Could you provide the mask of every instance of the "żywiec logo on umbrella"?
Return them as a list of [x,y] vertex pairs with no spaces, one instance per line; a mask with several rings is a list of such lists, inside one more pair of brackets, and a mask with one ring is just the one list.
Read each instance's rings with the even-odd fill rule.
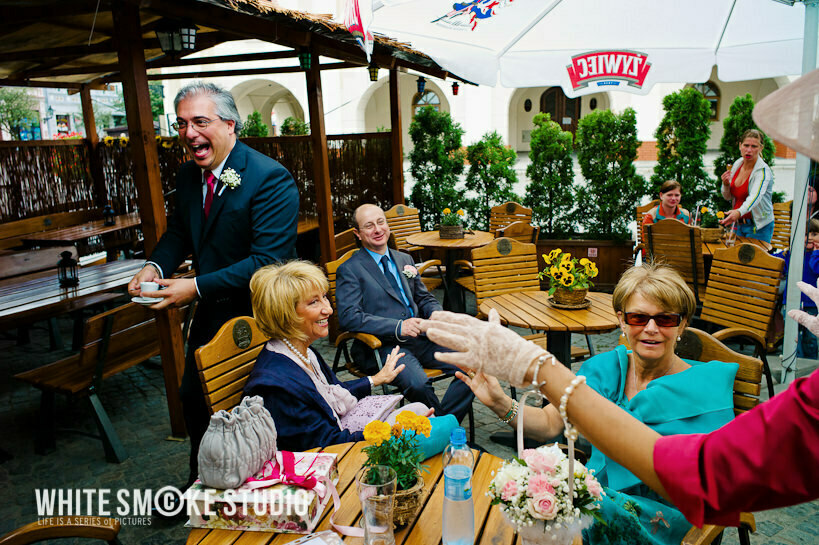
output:
[[573,56],[571,64],[566,67],[574,91],[588,87],[589,83],[596,82],[596,86],[618,86],[623,82],[630,86],[641,89],[651,66],[645,53],[623,50],[621,51],[592,51]]

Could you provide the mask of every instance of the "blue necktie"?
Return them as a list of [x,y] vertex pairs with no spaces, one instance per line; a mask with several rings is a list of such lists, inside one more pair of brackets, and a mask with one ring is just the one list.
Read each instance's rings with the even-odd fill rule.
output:
[[[389,259],[387,255],[383,255],[380,262],[382,266],[383,272],[387,279],[389,283],[401,300],[403,302],[404,302],[403,291],[399,285],[395,277],[389,269]],[[413,315],[412,309],[404,303],[408,308],[410,317]]]

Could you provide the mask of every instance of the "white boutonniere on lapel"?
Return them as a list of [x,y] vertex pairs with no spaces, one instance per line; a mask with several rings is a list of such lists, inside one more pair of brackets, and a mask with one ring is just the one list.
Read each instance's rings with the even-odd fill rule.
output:
[[218,194],[220,197],[226,188],[235,189],[241,185],[241,177],[233,168],[227,168],[223,170],[219,179],[223,185]]
[[418,271],[414,266],[410,265],[405,265],[402,271],[402,273],[406,278],[411,279],[415,278],[418,274]]

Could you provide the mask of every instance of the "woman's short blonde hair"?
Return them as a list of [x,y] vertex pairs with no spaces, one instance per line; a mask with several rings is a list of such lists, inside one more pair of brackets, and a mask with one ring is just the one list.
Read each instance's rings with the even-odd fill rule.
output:
[[304,341],[307,337],[300,328],[304,320],[296,311],[296,305],[311,295],[313,291],[328,292],[329,282],[321,269],[311,262],[300,260],[295,260],[282,264],[267,265],[257,270],[250,280],[251,301],[255,320],[262,332],[274,339],[296,339]]
[[648,299],[653,301],[666,311],[680,314],[687,325],[696,310],[696,302],[694,294],[677,271],[667,266],[653,263],[644,263],[643,265],[631,267],[621,277],[614,290],[612,298],[613,307],[616,312],[625,312],[625,306],[630,298],[637,293]]

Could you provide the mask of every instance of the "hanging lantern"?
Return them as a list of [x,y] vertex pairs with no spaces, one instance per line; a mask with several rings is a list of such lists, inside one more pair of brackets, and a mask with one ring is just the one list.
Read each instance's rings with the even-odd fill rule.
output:
[[371,82],[376,82],[378,79],[378,75],[379,67],[374,64],[370,64],[367,69],[369,73],[369,78]]
[[116,214],[110,204],[106,204],[102,212],[103,217],[104,221],[103,226],[114,226],[116,223]]
[[312,57],[312,53],[308,50],[304,49],[299,52],[298,56],[299,62],[301,69],[306,71],[311,69]]
[[425,85],[426,81],[424,77],[420,76],[419,76],[417,80],[416,79],[418,93],[421,94],[423,93],[425,89]]
[[452,91],[453,95],[457,96],[459,92],[459,86],[458,82],[453,82],[452,87]]
[[196,32],[199,28],[188,22],[179,22],[168,20],[163,20],[155,30],[156,35],[163,53],[170,55],[195,51]]
[[60,254],[61,258],[57,265],[59,283],[61,287],[70,287],[77,286],[79,283],[77,268],[77,261],[72,256],[72,252],[68,251],[65,251]]

